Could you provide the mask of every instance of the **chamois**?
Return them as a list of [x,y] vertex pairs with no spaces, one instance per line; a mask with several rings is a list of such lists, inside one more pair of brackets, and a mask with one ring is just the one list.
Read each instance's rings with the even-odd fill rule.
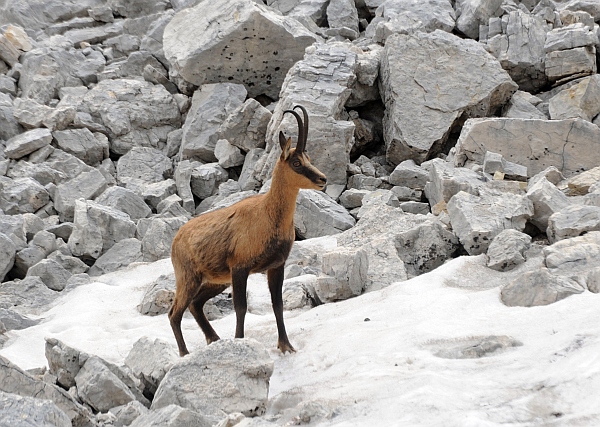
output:
[[295,149],[291,147],[291,138],[286,139],[283,133],[279,132],[279,141],[282,151],[273,171],[271,187],[267,193],[250,197],[227,207],[195,217],[180,228],[173,241],[171,257],[176,279],[176,292],[169,318],[181,356],[189,354],[181,330],[181,322],[184,311],[188,308],[204,333],[208,344],[220,339],[203,312],[204,303],[232,285],[236,324],[235,338],[244,338],[244,322],[247,309],[247,279],[250,273],[266,272],[278,333],[278,347],[283,353],[295,351],[287,336],[283,316],[282,289],[285,263],[295,238],[295,232],[293,220],[297,196],[300,189],[311,189],[322,190],[326,183],[326,176],[310,163],[310,159],[305,150],[309,121],[306,109],[301,106],[294,106],[302,110],[304,121],[293,109],[283,112],[292,114],[298,123],[298,141]]

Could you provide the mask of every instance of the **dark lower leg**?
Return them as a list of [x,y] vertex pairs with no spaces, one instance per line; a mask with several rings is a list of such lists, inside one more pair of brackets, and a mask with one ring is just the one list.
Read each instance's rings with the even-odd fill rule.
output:
[[[169,319],[178,347],[180,356],[184,356],[189,353],[186,346],[182,333],[181,326],[182,317],[187,305],[179,304],[177,300],[176,298],[170,310],[168,315]],[[183,305],[183,309],[181,308]]]
[[234,270],[232,273],[232,279],[233,297],[234,307],[236,314],[236,329],[235,338],[244,338],[244,327],[245,317],[247,310],[247,294],[246,296],[248,271],[244,270]]
[[272,304],[278,330],[278,347],[283,353],[290,352],[295,352],[295,350],[288,340],[284,322],[283,311],[282,290],[284,274],[284,265],[274,269],[268,270],[267,274]]
[[228,286],[215,285],[201,289],[200,293],[196,296],[189,308],[191,312],[204,334],[208,345],[209,344],[220,339],[220,338],[210,324],[203,311],[203,307],[208,300],[224,291]]

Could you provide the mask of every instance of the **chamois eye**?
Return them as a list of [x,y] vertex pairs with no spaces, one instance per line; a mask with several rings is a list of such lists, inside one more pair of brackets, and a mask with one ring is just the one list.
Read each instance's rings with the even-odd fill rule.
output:
[[292,165],[295,167],[299,167],[301,166],[301,162],[298,160],[296,160],[292,162]]

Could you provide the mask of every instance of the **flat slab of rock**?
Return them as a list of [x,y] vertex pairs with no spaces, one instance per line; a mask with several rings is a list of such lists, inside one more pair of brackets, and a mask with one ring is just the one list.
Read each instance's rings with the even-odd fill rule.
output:
[[525,273],[511,282],[502,289],[501,294],[501,299],[504,304],[508,306],[517,306],[528,307],[546,305],[551,304],[574,294],[578,294],[584,291],[583,287],[573,280],[563,276],[553,275],[546,267],[541,269]]
[[70,418],[52,402],[48,400],[37,399],[32,397],[25,397],[9,393],[0,392],[0,412],[3,418],[0,422],[0,426],[7,427],[29,427],[34,425],[39,426],[68,427],[72,426]]
[[298,234],[305,238],[321,237],[321,236],[337,234],[349,229],[355,225],[356,221],[345,209],[324,193],[311,190],[301,190],[297,199],[294,217],[295,228]]
[[497,118],[471,119],[466,122],[456,146],[455,166],[463,166],[468,159],[482,165],[486,151],[491,151],[503,155],[505,159],[527,167],[528,174],[532,176],[551,166],[555,167],[566,177],[582,171],[592,169],[600,164],[600,128],[587,121],[579,119],[559,120],[544,120]]
[[224,3],[204,2],[195,7],[183,10],[177,13],[165,29],[163,38],[165,56],[185,80],[198,86],[208,83],[228,81],[245,85],[251,97],[262,94],[277,100],[287,70],[304,56],[304,49],[316,41],[316,36],[295,20],[279,15],[259,4],[242,0],[235,0]]
[[471,255],[477,255],[486,252],[493,239],[505,229],[514,229],[521,232],[525,227],[526,222],[533,214],[533,203],[525,197],[506,193],[495,194],[481,193],[477,196],[464,192],[458,192],[448,203],[447,208],[454,231],[458,236],[466,251]]
[[553,214],[548,219],[548,224],[547,233],[549,241],[552,243],[571,237],[576,237],[591,231],[600,231],[600,207],[595,206],[577,205],[570,205]]
[[233,340],[222,339],[183,358],[170,369],[159,386],[151,406],[152,410],[163,408],[171,404],[175,404],[211,417],[222,419],[227,413],[240,412],[248,416],[264,414],[268,397],[269,379],[273,371],[274,364],[264,346],[253,339]]
[[464,40],[440,30],[430,33],[416,33],[412,35],[393,35],[387,40],[381,59],[380,77],[382,98],[387,107],[384,122],[384,138],[386,145],[386,156],[389,163],[396,164],[411,158],[420,164],[428,157],[440,151],[456,121],[460,118],[485,116],[507,101],[518,87],[495,59],[482,46],[473,40]]
[[52,135],[49,129],[43,128],[31,130],[15,136],[6,142],[6,148],[4,149],[4,153],[7,158],[14,159],[18,159],[27,155],[51,143],[52,141]]

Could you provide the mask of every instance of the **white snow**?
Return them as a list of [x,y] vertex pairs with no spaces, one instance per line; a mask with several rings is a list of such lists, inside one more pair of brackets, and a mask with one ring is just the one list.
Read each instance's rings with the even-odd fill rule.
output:
[[[271,379],[269,414],[275,414],[293,407],[300,402],[315,401],[332,411],[333,415],[310,425],[344,426],[600,426],[600,294],[585,292],[547,306],[530,308],[506,307],[499,300],[500,287],[490,287],[502,273],[492,273],[484,267],[481,257],[463,257],[452,261],[432,272],[347,301],[285,313],[288,336],[298,352],[282,356],[276,349],[276,325],[270,308],[265,276],[253,275],[249,284],[250,308],[246,323],[246,336],[264,342],[275,362],[275,371]],[[121,364],[136,340],[145,335],[166,340],[176,346],[166,315],[151,317],[139,315],[136,308],[147,286],[160,275],[172,271],[170,260],[165,260],[100,277],[98,282],[76,288],[62,297],[43,317],[43,323],[25,330],[8,332],[11,338],[0,353],[24,369],[45,366],[44,337],[55,337],[76,348]],[[453,345],[466,337],[508,334],[524,345],[478,359],[446,359],[435,356],[433,349]],[[191,350],[205,345],[203,334],[189,315],[183,322],[184,337]],[[230,315],[211,323],[222,338],[234,337],[235,315]]]

